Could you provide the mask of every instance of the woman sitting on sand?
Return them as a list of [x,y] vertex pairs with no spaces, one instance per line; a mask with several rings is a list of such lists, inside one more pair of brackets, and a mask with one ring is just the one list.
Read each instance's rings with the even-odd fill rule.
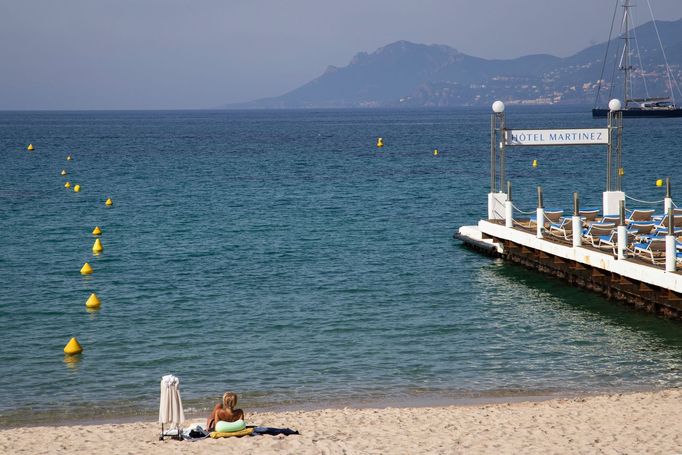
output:
[[207,421],[208,431],[213,431],[217,422],[219,421],[232,422],[244,419],[244,413],[242,409],[234,409],[237,403],[238,398],[236,394],[231,392],[224,392],[222,399],[222,403],[217,403]]

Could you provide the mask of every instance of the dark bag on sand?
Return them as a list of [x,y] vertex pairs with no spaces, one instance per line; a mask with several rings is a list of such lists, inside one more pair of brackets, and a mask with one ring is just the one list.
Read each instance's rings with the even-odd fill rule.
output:
[[207,438],[209,433],[199,427],[199,429],[191,429],[189,432],[189,437],[192,438]]
[[193,441],[207,438],[209,436],[209,432],[203,429],[199,424],[194,427],[185,429],[182,434],[182,439],[188,441]]
[[288,428],[283,428],[261,427],[254,427],[253,435],[271,435],[275,436],[280,434],[285,436],[292,435],[299,435],[299,432]]

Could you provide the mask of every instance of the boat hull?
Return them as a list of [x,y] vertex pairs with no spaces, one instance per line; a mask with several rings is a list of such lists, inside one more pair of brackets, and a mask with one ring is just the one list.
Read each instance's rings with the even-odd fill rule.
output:
[[[629,108],[621,110],[623,117],[646,117],[657,118],[678,117],[682,117],[682,108],[666,109],[651,109]],[[609,110],[607,109],[592,109],[592,115],[594,118],[607,117]]]

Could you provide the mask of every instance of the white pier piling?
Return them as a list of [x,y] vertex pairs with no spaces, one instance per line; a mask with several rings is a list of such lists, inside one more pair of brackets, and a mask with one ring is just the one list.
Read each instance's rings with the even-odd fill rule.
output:
[[666,235],[666,251],[665,272],[676,272],[676,240],[674,235]]
[[574,212],[572,218],[572,241],[573,247],[580,247],[582,244],[582,222],[580,218],[579,201],[579,196],[577,192],[574,192]]

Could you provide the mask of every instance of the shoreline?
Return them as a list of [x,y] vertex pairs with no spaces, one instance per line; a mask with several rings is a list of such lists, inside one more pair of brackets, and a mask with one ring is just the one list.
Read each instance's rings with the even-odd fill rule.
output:
[[[248,414],[278,414],[292,412],[309,412],[346,409],[364,410],[369,409],[410,409],[452,407],[469,407],[529,402],[536,403],[554,400],[567,400],[599,396],[624,395],[636,393],[654,393],[682,389],[674,387],[660,388],[643,387],[623,389],[612,388],[593,391],[559,391],[555,392],[541,391],[534,393],[527,391],[518,394],[508,391],[470,393],[462,396],[449,396],[445,394],[432,394],[405,396],[399,399],[379,398],[370,398],[343,405],[340,400],[327,400],[315,402],[299,402],[288,404],[258,405],[253,406],[243,399],[240,403]],[[7,424],[3,423],[16,415],[24,416],[32,412],[28,410],[17,410],[4,416],[0,413],[0,431],[16,428],[52,427],[61,426],[84,426],[114,424],[126,424],[156,421],[159,409],[148,409],[133,413],[115,413],[108,416],[94,418],[89,416],[69,417],[69,410],[56,410],[41,414],[32,414],[27,418]],[[183,407],[188,421],[200,420],[208,415],[213,405],[198,410],[190,404]],[[61,423],[52,425],[47,423],[55,420]]]
[[[282,437],[263,436],[184,442],[169,440],[159,442],[160,425],[152,421],[82,425],[24,427],[0,430],[0,452],[5,453],[245,453],[266,453],[275,452],[304,454],[323,453],[452,453],[679,453],[682,449],[682,388],[649,392],[638,392],[559,398],[540,401],[524,401],[454,406],[320,409],[312,411],[261,412],[247,413],[247,424],[296,429],[301,435]],[[205,422],[205,417],[191,417],[185,425]]]

